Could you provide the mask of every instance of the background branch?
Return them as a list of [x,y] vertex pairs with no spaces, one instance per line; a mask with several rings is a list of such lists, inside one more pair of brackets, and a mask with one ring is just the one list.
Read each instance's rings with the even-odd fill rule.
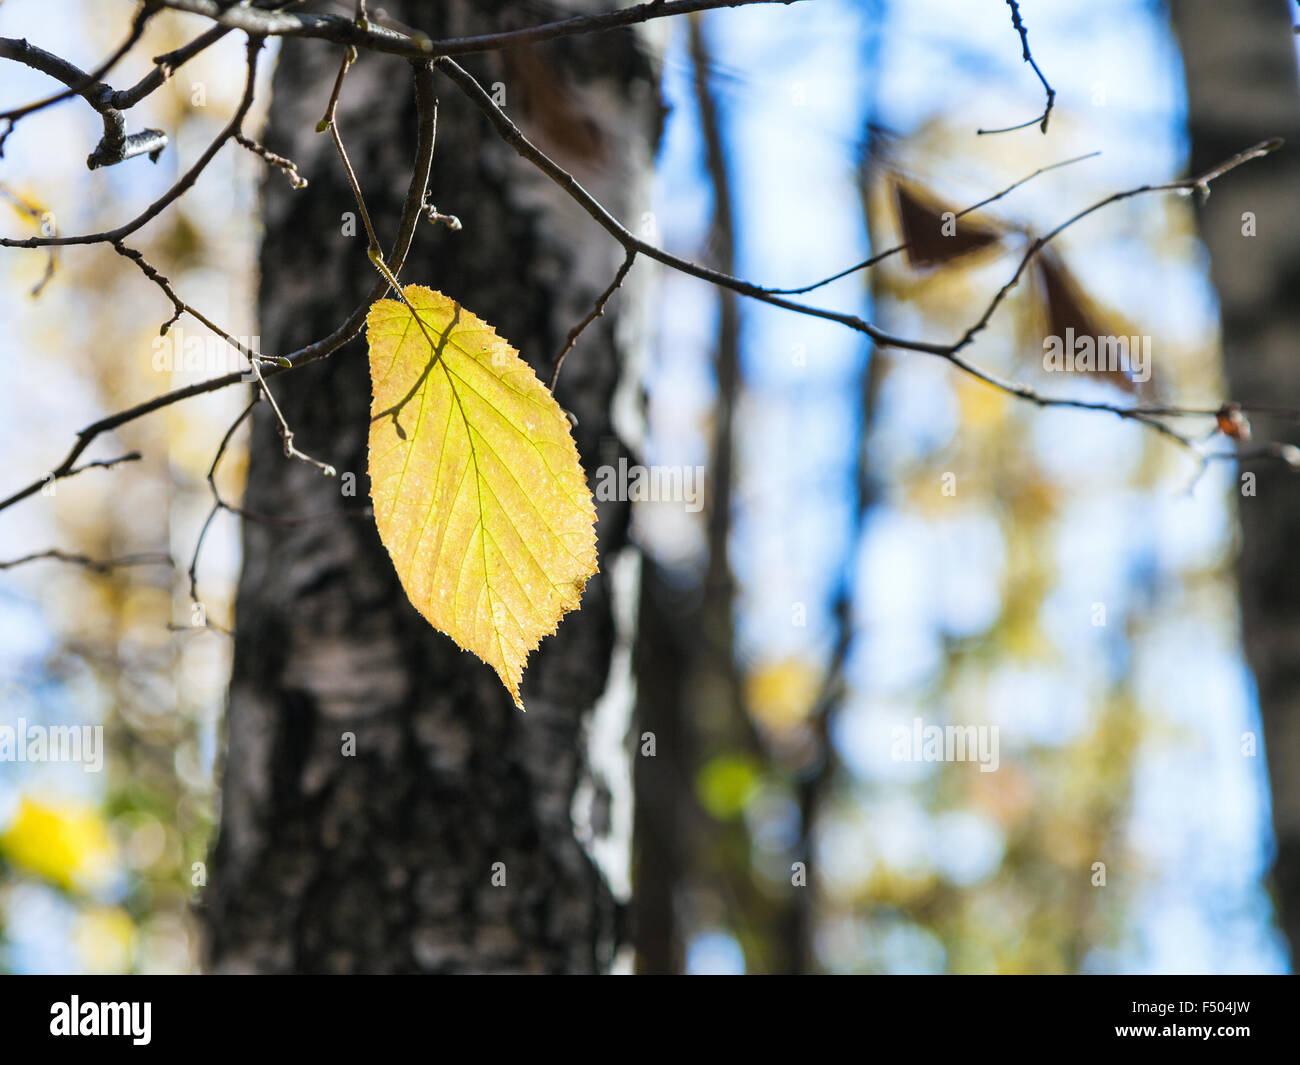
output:
[[0,570],[6,570],[35,561],[46,559],[55,560],[77,565],[96,573],[105,574],[116,568],[131,566],[159,564],[174,567],[174,562],[170,555],[162,553],[144,553],[107,559],[95,559],[83,554],[64,551],[60,549],[48,549],[11,560],[0,562]]

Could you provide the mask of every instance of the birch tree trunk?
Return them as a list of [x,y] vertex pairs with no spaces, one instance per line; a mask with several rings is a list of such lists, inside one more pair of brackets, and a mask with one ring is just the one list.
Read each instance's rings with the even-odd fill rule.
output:
[[[1170,9],[1182,46],[1187,82],[1193,172],[1202,171],[1253,143],[1278,135],[1288,140],[1284,149],[1220,181],[1199,216],[1220,303],[1225,369],[1231,397],[1282,407],[1300,408],[1300,304],[1295,296],[1300,283],[1300,100],[1292,20],[1297,10],[1283,0],[1176,0]],[[1274,878],[1279,917],[1295,958],[1300,958],[1300,560],[1300,480],[1277,462],[1248,466],[1256,481],[1240,498],[1241,543],[1239,570],[1245,651],[1257,682],[1268,760],[1277,851]],[[1254,417],[1256,432],[1271,439],[1296,440],[1294,424]]]
[[[625,549],[626,503],[598,503],[601,571],[587,586],[583,601],[530,661],[523,688],[528,714],[519,714],[490,669],[429,627],[407,602],[366,507],[369,380],[363,341],[272,383],[299,448],[339,469],[338,480],[286,458],[266,403],[255,410],[245,509],[264,516],[349,514],[291,525],[245,520],[218,832],[204,901],[208,967],[219,972],[592,972],[609,968],[622,939],[620,894],[626,891],[629,769],[621,737],[630,698],[615,609],[617,559]],[[465,224],[460,233],[422,223],[401,279],[440,289],[495,326],[540,372],[613,276],[624,253],[557,190],[497,139],[483,116],[439,75],[440,113],[430,199]],[[316,133],[342,53],[322,42],[288,40],[282,46],[265,145],[296,160],[311,187],[295,192],[278,172],[266,177],[260,298],[262,351],[282,353],[328,332],[361,300],[374,279],[353,197],[328,137]],[[523,129],[621,218],[636,220],[648,207],[648,173],[660,113],[646,42],[629,31],[616,31],[465,62]],[[416,123],[409,65],[400,59],[365,54],[345,80],[338,121],[381,239],[391,244],[414,154]],[[566,361],[556,398],[578,418],[575,434],[588,476],[617,445],[612,413],[635,342],[626,288]],[[386,13],[437,38],[534,23],[537,12],[524,1],[425,4],[385,0]],[[605,765],[590,753],[592,732],[605,737]]]

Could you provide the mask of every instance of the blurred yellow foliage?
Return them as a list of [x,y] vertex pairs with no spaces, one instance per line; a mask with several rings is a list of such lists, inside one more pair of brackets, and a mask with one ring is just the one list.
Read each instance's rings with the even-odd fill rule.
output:
[[130,916],[121,907],[90,907],[78,915],[73,934],[75,945],[87,971],[94,973],[117,973],[129,971],[136,934],[136,927]]
[[114,857],[114,846],[106,824],[94,805],[76,799],[61,798],[46,804],[23,796],[13,819],[0,836],[0,850],[14,866],[50,881],[67,890],[94,888],[102,883],[111,870]]
[[1007,394],[972,378],[961,377],[954,380],[954,388],[957,397],[963,429],[981,431],[998,426],[1006,416],[1011,400]]
[[785,731],[795,728],[805,720],[811,710],[822,682],[822,671],[807,661],[795,658],[765,663],[750,671],[746,679],[746,695],[751,714],[762,725],[775,731]]

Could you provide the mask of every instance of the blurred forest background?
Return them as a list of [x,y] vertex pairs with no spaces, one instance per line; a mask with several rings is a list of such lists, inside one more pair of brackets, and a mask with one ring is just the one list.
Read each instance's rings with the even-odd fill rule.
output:
[[[653,354],[644,371],[647,464],[705,468],[710,505],[696,514],[679,502],[638,503],[634,531],[644,553],[636,667],[638,725],[659,737],[655,777],[637,760],[633,887],[638,967],[695,972],[1284,972],[1290,968],[1267,882],[1274,850],[1265,762],[1253,682],[1243,656],[1235,580],[1237,468],[1215,462],[1199,477],[1190,455],[1141,426],[1103,414],[1039,409],[996,392],[923,355],[879,353],[842,327],[748,302],[646,262]],[[665,24],[662,89],[667,110],[651,219],[663,247],[765,285],[804,286],[900,241],[899,192],[963,209],[1047,164],[1102,153],[1038,177],[974,217],[999,237],[960,259],[925,268],[901,255],[818,290],[817,301],[902,333],[948,340],[971,322],[1035,235],[1109,192],[1186,173],[1190,149],[1182,59],[1166,5],[1140,0],[1027,7],[1034,55],[1059,95],[1050,127],[977,138],[975,130],[1029,119],[1043,103],[1001,2],[818,0],[792,8],[724,10]],[[98,559],[157,554],[103,573],[45,560],[0,572],[0,713],[3,721],[103,724],[111,755],[100,775],[67,765],[0,764],[0,971],[186,972],[198,969],[192,873],[213,832],[218,727],[231,663],[227,636],[192,624],[187,568],[212,499],[205,478],[220,437],[247,400],[234,388],[168,408],[117,434],[143,461],[81,475],[0,519],[0,561],[54,545]],[[157,325],[171,313],[160,293],[107,248],[63,251],[37,297],[48,255],[10,252],[0,259],[0,447],[14,488],[61,458],[72,432],[104,412],[228,367],[155,369]],[[1217,303],[1190,198],[1153,195],[1107,207],[1054,243],[1056,269],[1114,329],[1155,337],[1153,397],[1194,407],[1223,400]],[[75,100],[19,127],[0,162],[5,234],[28,234],[54,204],[64,231],[98,230],[121,214],[114,196],[125,187],[160,193],[227,118],[239,95],[242,43],[232,34],[141,105],[135,121],[173,134],[157,166],[138,160],[89,174],[80,147],[99,138],[96,116]],[[259,160],[227,148],[195,187],[148,230],[140,250],[232,333],[254,335]],[[974,361],[1050,392],[1123,400],[1114,384],[1045,377],[1041,340],[1058,322],[1044,288],[1022,284],[971,351]],[[125,4],[12,0],[0,6],[0,32],[59,50],[88,68],[120,40]],[[998,726],[1001,766],[895,761],[890,732],[914,721]],[[213,623],[229,626],[240,552],[236,517],[217,515],[196,572]],[[127,85],[203,23],[159,18],[116,79]],[[49,92],[47,78],[0,63],[0,107]],[[222,493],[238,499],[245,465],[241,433],[220,470]],[[806,862],[808,887],[790,891],[791,863]]]

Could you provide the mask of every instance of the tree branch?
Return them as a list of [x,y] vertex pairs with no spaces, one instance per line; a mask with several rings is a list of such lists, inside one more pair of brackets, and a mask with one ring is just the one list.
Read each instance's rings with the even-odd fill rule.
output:
[[25,116],[72,97],[99,81],[140,39],[149,20],[159,9],[159,0],[146,0],[133,20],[132,27],[126,39],[108,59],[92,72],[84,75],[84,82],[73,85],[61,92],[28,105],[0,113],[0,121],[6,124],[0,135],[0,157],[3,157],[4,144],[19,120]]
[[335,15],[294,14],[265,11],[245,6],[231,7],[216,0],[164,0],[165,7],[211,17],[220,26],[240,29],[257,35],[313,38],[414,59],[477,53],[517,45],[532,44],[561,37],[604,31],[689,12],[764,3],[794,4],[801,0],[654,0],[616,11],[579,16],[523,29],[459,38],[435,40],[417,32],[409,35],[368,22]]
[[11,560],[0,562],[0,571],[11,569],[30,562],[45,559],[51,559],[77,565],[96,573],[103,574],[110,572],[114,568],[139,565],[161,564],[171,567],[175,564],[170,555],[162,553],[145,553],[102,560],[98,560],[82,554],[69,552],[59,549],[48,549]]
[[153,58],[155,68],[130,89],[113,92],[108,101],[110,105],[120,110],[129,109],[156,90],[182,66],[192,58],[225,36],[231,30],[227,27],[217,25],[211,28],[185,46]]
[[200,175],[224,145],[242,131],[242,124],[253,102],[258,55],[263,45],[262,38],[250,37],[247,48],[247,72],[244,93],[234,115],[190,169],[162,196],[135,218],[115,229],[99,233],[64,237],[0,238],[0,247],[31,248],[120,242],[157,216],[194,185]]
[[[975,323],[951,344],[938,344],[893,336],[858,317],[791,301],[750,283],[677,257],[643,241],[622,225],[566,171],[531,143],[470,75],[451,59],[442,56],[434,63],[484,112],[505,141],[558,185],[629,252],[639,252],[677,270],[754,299],[798,313],[837,322],[872,338],[878,346],[912,350],[942,357],[967,374],[1006,393],[1040,405],[1106,411],[1122,418],[1135,419],[1200,456],[1194,441],[1156,420],[1158,414],[1140,407],[1124,407],[1111,403],[1047,396],[1026,385],[1003,378],[975,364],[960,354],[982,331],[1038,253],[1064,230],[1105,206],[1146,193],[1175,191],[1207,197],[1211,183],[1234,169],[1281,147],[1282,139],[1275,138],[1250,147],[1208,171],[1191,178],[1143,186],[1111,194],[1080,211],[1031,243],[1010,279],[995,294]],[[1275,451],[1276,456],[1289,462],[1289,452]]]
[[0,38],[0,58],[15,61],[46,74],[64,83],[70,91],[83,97],[101,116],[104,131],[101,140],[87,159],[87,166],[91,169],[112,165],[142,154],[149,154],[151,161],[156,161],[168,142],[166,134],[160,130],[148,129],[128,135],[125,130],[125,121],[119,109],[111,103],[114,92],[108,85],[95,80],[71,63],[22,39]]
[[[432,68],[427,61],[413,62],[418,121],[416,157],[393,250],[387,261],[390,271],[400,272],[410,249],[417,225],[422,215],[434,149],[434,117],[436,113]],[[192,397],[213,392],[247,380],[242,372],[232,372],[165,393],[96,421],[80,431],[70,451],[55,469],[0,501],[0,512],[39,492],[44,485],[81,471],[74,466],[77,460],[97,437],[155,411]],[[388,291],[388,281],[382,280],[374,285],[364,302],[332,333],[290,354],[265,373],[270,377],[327,356],[357,336],[363,327],[369,306]]]
[[552,360],[553,370],[548,388],[554,392],[560,371],[567,354],[572,350],[583,331],[598,317],[602,315],[609,300],[622,284],[634,263],[637,252],[630,249],[611,283],[599,296],[590,312],[576,325],[570,330],[564,345]]
[[[911,247],[911,242],[904,242],[887,249],[865,260],[811,284],[795,288],[764,288],[767,293],[781,295],[801,295],[815,290],[858,271],[872,267],[882,261]],[[1101,155],[1099,150],[1041,167],[990,196],[954,214],[954,220],[965,216],[1002,198],[1042,174]]]
[[[953,343],[943,344],[891,335],[857,316],[796,302],[768,289],[675,256],[641,239],[621,224],[563,168],[530,142],[472,77],[445,54],[469,52],[612,28],[688,11],[759,2],[798,2],[794,0],[658,0],[605,15],[583,16],[530,29],[443,42],[419,41],[419,56],[436,47],[444,52],[438,59],[413,61],[419,125],[416,159],[393,252],[385,260],[368,225],[372,260],[382,276],[363,303],[331,334],[274,361],[265,378],[326,357],[360,333],[370,305],[395,285],[422,213],[437,221],[425,202],[433,151],[436,105],[431,81],[434,64],[487,116],[500,136],[528,161],[547,175],[622,246],[627,256],[615,282],[602,295],[592,313],[570,335],[567,351],[585,326],[599,314],[638,254],[730,291],[796,313],[839,323],[871,338],[877,345],[941,356],[962,371],[1002,391],[1037,404],[1104,411],[1141,422],[1197,454],[1203,462],[1219,458],[1279,457],[1300,467],[1300,452],[1289,445],[1202,456],[1193,441],[1159,421],[1160,417],[1206,413],[1170,407],[1123,407],[1108,403],[1042,395],[1030,387],[1000,377],[968,361],[960,353],[987,324],[1034,257],[1064,229],[1110,203],[1149,192],[1170,191],[1208,195],[1210,183],[1240,165],[1277,149],[1280,139],[1263,142],[1196,177],[1118,192],[1085,208],[1030,245],[1011,279],[996,293],[975,323]],[[228,139],[242,139],[242,123],[251,105],[261,33],[313,37],[368,47],[403,55],[416,39],[334,16],[297,16],[255,7],[224,8],[210,0],[173,0],[163,6],[210,15],[224,28],[250,28],[246,90],[235,115],[190,170],[163,196],[133,220],[111,231],[72,237],[0,239],[0,246],[36,248],[76,244],[109,243],[160,285],[177,311],[187,310],[217,332],[226,335],[183,303],[161,276],[121,240],[157,216],[189,188]],[[231,373],[166,393],[86,426],[59,467],[0,502],[0,511],[37,492],[45,483],[80,472],[73,464],[96,437],[163,407],[246,380],[243,373]],[[1045,167],[984,202],[990,202],[1050,167]],[[251,363],[265,390],[259,357],[252,352]]]
[[1019,35],[1022,43],[1022,57],[1025,62],[1029,63],[1042,84],[1046,94],[1045,108],[1041,115],[1017,125],[996,129],[978,129],[976,135],[988,135],[1015,131],[1037,124],[1043,134],[1046,134],[1050,115],[1052,111],[1056,94],[1034,59],[1028,41],[1027,30],[1022,19],[1017,0],[1005,0],[1011,11],[1013,27]]

